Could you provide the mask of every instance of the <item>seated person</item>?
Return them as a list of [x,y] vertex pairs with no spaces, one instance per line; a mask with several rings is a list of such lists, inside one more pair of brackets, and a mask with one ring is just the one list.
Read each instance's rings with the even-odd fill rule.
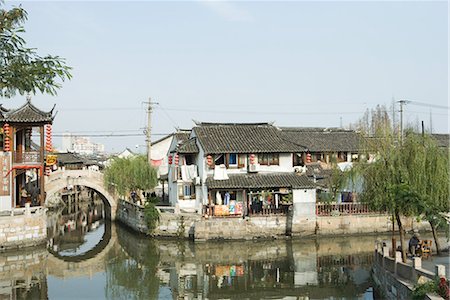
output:
[[409,252],[410,252],[412,256],[416,256],[417,251],[420,247],[420,242],[418,233],[415,232],[409,241]]

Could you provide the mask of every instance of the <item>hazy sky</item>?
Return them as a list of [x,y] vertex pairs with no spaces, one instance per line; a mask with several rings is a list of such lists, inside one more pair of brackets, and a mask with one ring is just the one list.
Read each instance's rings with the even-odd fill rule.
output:
[[[35,95],[32,102],[47,110],[56,102],[58,112],[54,125],[54,133],[72,132],[93,135],[109,133],[141,134],[146,122],[145,102],[150,97],[157,103],[152,116],[153,140],[174,131],[174,127],[191,128],[194,121],[241,122],[272,121],[281,126],[322,126],[327,127],[346,126],[360,117],[366,109],[381,104],[391,105],[393,97],[448,107],[448,2],[308,2],[302,1],[280,2],[199,2],[157,2],[83,1],[71,2],[7,1],[7,5],[22,5],[30,15],[25,27],[28,45],[37,48],[39,53],[61,55],[73,69],[73,80],[65,83],[56,97]],[[405,106],[405,121],[423,120],[429,128],[431,111],[433,132],[448,133],[448,109],[414,105]],[[90,137],[93,141],[104,143],[110,152],[145,144],[145,136],[128,137]],[[23,96],[3,101],[6,107],[18,106],[25,101]]]

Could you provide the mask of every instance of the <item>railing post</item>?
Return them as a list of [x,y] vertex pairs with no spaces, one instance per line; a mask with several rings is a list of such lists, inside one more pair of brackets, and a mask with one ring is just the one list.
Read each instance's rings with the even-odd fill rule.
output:
[[30,204],[31,203],[26,203],[25,206],[25,213],[24,211],[25,216],[29,216],[31,215]]
[[436,276],[438,276],[440,278],[444,278],[446,277],[446,273],[445,266],[443,265],[436,265],[435,268],[435,272]]

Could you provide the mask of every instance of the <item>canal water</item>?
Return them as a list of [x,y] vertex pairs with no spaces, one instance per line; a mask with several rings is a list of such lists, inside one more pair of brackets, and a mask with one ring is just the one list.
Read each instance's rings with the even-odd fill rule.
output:
[[49,240],[45,246],[0,254],[0,299],[373,299],[372,283],[370,273],[372,267],[374,242],[378,237],[327,238],[299,240],[248,241],[199,243],[161,239],[150,239],[131,231],[119,224],[115,224],[106,220],[103,202],[99,200],[91,200],[48,213],[48,226]]

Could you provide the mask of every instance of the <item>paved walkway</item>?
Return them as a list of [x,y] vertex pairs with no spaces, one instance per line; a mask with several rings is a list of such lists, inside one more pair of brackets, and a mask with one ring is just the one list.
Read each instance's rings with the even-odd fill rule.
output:
[[440,264],[445,266],[446,270],[446,275],[447,279],[450,279],[450,261],[449,252],[445,253],[440,256],[430,256],[432,257],[426,259],[422,259],[422,267],[425,269],[434,273],[435,271],[435,265]]

